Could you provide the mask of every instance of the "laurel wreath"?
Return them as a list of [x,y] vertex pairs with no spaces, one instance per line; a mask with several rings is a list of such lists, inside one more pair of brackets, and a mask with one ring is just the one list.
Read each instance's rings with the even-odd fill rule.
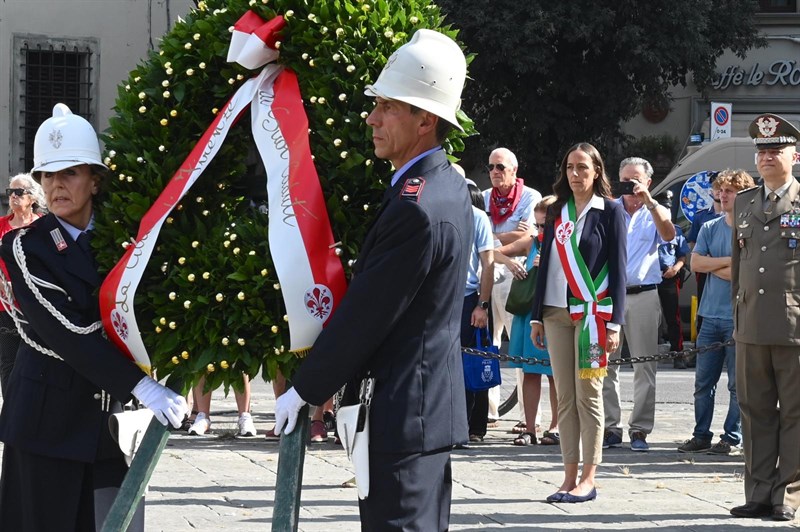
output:
[[[439,7],[426,0],[391,2],[384,0],[204,0],[175,26],[119,86],[115,115],[104,135],[105,161],[112,171],[97,202],[95,247],[102,270],[111,270],[138,229],[139,221],[232,93],[255,72],[225,61],[233,24],[249,9],[267,20],[281,13],[287,20],[279,46],[282,63],[297,72],[309,122],[310,141],[335,237],[341,242],[342,258],[347,274],[392,171],[387,162],[375,159],[370,134],[364,120],[373,103],[362,93],[365,85],[375,80],[387,58],[419,28],[434,28],[456,39],[456,31],[445,25]],[[288,376],[299,361],[289,350],[288,325],[279,285],[269,253],[264,171],[259,169],[249,128],[241,123],[233,129],[217,157],[167,220],[136,296],[135,309],[144,341],[159,378],[169,375],[183,379],[186,389],[205,375],[208,388],[241,386],[241,372],[271,380],[279,369]],[[445,146],[450,154],[463,150],[463,136],[475,133],[471,120],[459,113],[466,133],[454,132]]]

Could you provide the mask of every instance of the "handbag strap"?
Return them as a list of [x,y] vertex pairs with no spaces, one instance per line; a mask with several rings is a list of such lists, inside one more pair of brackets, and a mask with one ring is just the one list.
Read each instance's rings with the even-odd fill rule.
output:
[[[484,348],[489,346],[489,333],[488,326],[484,328],[475,328],[475,345],[479,348]],[[481,334],[484,332],[485,336]]]

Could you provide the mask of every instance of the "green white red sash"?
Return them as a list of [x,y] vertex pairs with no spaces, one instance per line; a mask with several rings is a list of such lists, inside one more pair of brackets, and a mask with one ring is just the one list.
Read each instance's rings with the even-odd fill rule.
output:
[[606,322],[611,319],[613,306],[611,298],[607,296],[608,292],[608,264],[604,264],[596,279],[592,279],[591,274],[580,252],[577,231],[577,214],[573,197],[563,206],[555,225],[555,246],[567,279],[572,296],[569,302],[569,309],[572,319],[581,321],[578,347],[579,371],[579,378],[605,377],[607,371],[606,332]]

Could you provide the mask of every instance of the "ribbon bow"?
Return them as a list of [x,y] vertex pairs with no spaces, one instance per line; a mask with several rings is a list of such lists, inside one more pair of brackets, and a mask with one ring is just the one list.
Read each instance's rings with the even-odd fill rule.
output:
[[277,16],[266,22],[257,14],[252,11],[248,11],[235,23],[227,56],[227,62],[236,62],[249,69],[254,70],[276,60],[279,56],[279,52],[276,47],[279,32],[285,27],[285,20],[283,16]]

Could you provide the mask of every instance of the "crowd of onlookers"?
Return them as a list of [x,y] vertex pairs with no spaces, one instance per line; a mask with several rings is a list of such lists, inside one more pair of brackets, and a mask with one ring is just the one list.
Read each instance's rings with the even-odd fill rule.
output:
[[[492,151],[487,168],[493,186],[482,194],[487,205],[475,215],[494,233],[494,247],[480,263],[493,264],[494,284],[490,294],[484,285],[468,284],[466,293],[491,311],[494,344],[499,344],[506,331],[509,355],[549,361],[549,365],[521,363],[521,413],[515,445],[560,443],[565,480],[548,502],[575,503],[596,499],[595,474],[604,449],[623,444],[618,365],[607,363],[623,356],[623,339],[630,357],[657,354],[662,335],[671,352],[684,350],[678,297],[682,283],[694,272],[698,287],[696,357],[674,356],[673,368],[695,367],[694,426],[690,438],[676,448],[680,453],[744,454],[746,504],[730,509],[735,517],[770,517],[783,522],[795,518],[797,486],[800,482],[797,447],[790,443],[798,430],[796,403],[787,388],[792,375],[797,375],[797,339],[796,252],[800,238],[800,189],[791,172],[800,130],[776,114],[757,117],[750,125],[762,187],[743,169],[709,173],[713,206],[694,213],[687,236],[671,219],[671,198],[665,195],[663,206],[649,193],[654,169],[648,161],[637,156],[623,159],[618,170],[618,181],[613,188],[599,152],[587,142],[575,145],[565,154],[551,196],[543,198],[517,176],[518,159],[503,147]],[[646,452],[655,421],[657,361],[633,362],[633,407],[626,427],[631,451]],[[727,371],[729,405],[716,441],[712,425],[716,389],[723,370]],[[507,303],[517,296],[514,281],[536,276],[532,307],[509,315]],[[539,435],[538,409],[542,375],[548,375],[553,412],[547,429]],[[470,425],[470,442],[482,441],[486,425]],[[471,416],[484,419],[468,401]],[[771,274],[777,282],[772,289],[766,281]]]

